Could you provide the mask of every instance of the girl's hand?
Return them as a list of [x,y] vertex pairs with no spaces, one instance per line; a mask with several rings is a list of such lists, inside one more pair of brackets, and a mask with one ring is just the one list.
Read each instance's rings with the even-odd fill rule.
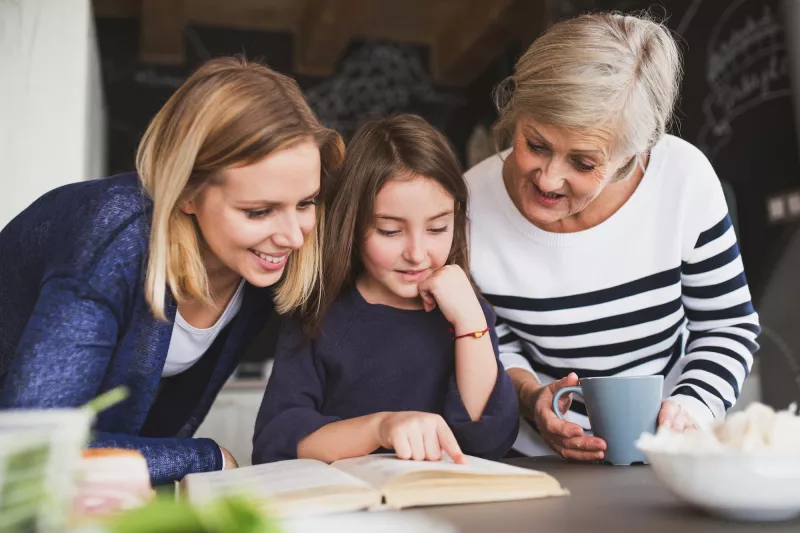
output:
[[472,286],[467,276],[458,265],[445,265],[419,284],[418,290],[426,311],[430,312],[438,305],[447,320],[454,326],[456,335],[483,330],[487,326],[485,316]]
[[377,427],[377,437],[381,447],[394,450],[398,458],[403,459],[438,461],[442,459],[442,452],[447,453],[456,464],[466,464],[467,460],[462,452],[452,431],[441,416],[425,412],[405,411],[381,413],[381,418]]
[[221,446],[220,447],[221,452],[224,457],[225,466],[225,470],[238,468],[238,463],[233,456],[228,450]]

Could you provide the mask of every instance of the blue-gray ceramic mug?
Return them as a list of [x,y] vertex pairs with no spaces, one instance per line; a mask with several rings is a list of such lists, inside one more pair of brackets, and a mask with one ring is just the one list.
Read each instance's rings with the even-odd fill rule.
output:
[[616,465],[628,465],[639,462],[647,463],[645,456],[636,448],[635,443],[643,432],[655,433],[662,399],[663,375],[651,376],[599,377],[581,379],[578,386],[561,388],[553,397],[552,407],[558,418],[565,419],[558,407],[559,400],[564,394],[575,393],[581,396],[585,403],[593,435],[601,438],[608,444],[604,456],[604,461]]

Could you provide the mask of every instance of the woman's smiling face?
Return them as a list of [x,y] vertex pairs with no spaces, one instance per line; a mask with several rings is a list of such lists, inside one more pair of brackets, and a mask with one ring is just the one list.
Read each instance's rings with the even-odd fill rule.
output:
[[558,127],[538,122],[528,117],[521,117],[517,122],[513,137],[513,149],[504,166],[504,178],[509,195],[525,217],[536,226],[545,229],[579,214],[600,195],[618,171],[631,157],[610,156],[611,133],[603,130],[580,134]]

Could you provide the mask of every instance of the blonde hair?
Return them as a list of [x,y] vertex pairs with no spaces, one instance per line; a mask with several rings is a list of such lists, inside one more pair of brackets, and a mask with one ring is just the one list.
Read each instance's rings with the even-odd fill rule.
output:
[[579,132],[606,129],[613,133],[611,152],[639,156],[650,150],[663,136],[670,122],[679,92],[682,70],[681,54],[677,44],[664,24],[656,21],[646,12],[633,15],[609,12],[587,14],[555,24],[534,42],[516,63],[514,73],[495,90],[495,99],[500,116],[494,127],[495,141],[502,147],[513,134],[514,128],[521,115],[529,116],[536,121]]
[[[202,237],[192,217],[181,210],[181,205],[198,193],[206,183],[220,178],[220,171],[232,166],[253,164],[273,152],[310,139],[320,147],[323,177],[340,164],[343,156],[343,142],[337,133],[322,126],[305,100],[295,81],[262,65],[237,57],[210,60],[193,73],[160,110],[149,125],[138,148],[136,159],[137,170],[144,188],[154,201],[145,286],[145,295],[154,315],[163,320],[167,284],[178,302],[194,297],[208,306],[214,306],[200,247]],[[314,232],[307,237],[301,249],[290,255],[284,276],[275,293],[276,309],[282,313],[304,306],[318,277],[320,256],[320,228],[316,227]],[[317,217],[321,221],[324,208],[319,206]]]

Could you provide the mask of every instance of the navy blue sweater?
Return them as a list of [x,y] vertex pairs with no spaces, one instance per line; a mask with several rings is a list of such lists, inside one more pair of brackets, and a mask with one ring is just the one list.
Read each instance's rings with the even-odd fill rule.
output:
[[[285,320],[276,352],[274,368],[256,422],[254,438],[253,464],[296,458],[298,441],[329,423],[384,411],[419,411],[440,414],[452,429],[464,453],[489,458],[500,458],[509,450],[518,433],[518,406],[511,382],[498,360],[497,382],[481,418],[473,423],[463,404],[456,384],[454,344],[448,322],[438,309],[431,312],[398,309],[366,302],[355,288],[343,293],[330,310],[313,342],[305,337],[297,323]],[[488,305],[482,303],[491,332],[491,340],[497,357],[497,338],[494,332],[495,315]]]

